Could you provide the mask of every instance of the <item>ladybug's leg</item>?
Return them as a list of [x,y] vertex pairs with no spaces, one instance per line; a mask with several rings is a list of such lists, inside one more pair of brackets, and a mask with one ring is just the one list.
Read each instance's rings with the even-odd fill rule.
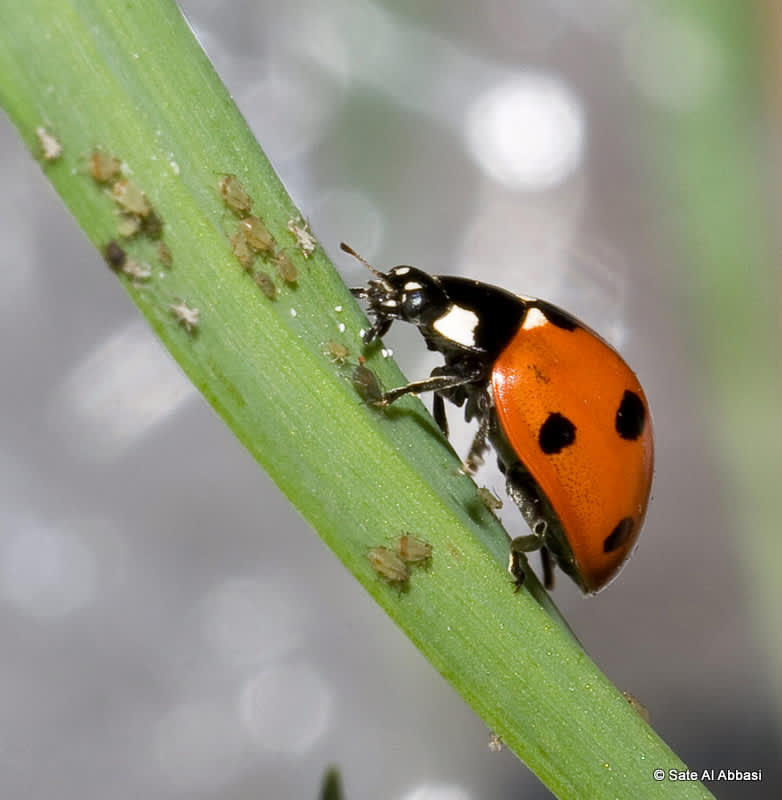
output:
[[389,391],[383,394],[374,405],[379,406],[388,406],[406,394],[420,394],[426,392],[440,392],[476,381],[481,377],[483,371],[479,366],[469,370],[465,369],[456,370],[449,372],[443,372],[420,381],[416,381]]
[[[540,549],[547,552],[547,549],[543,545],[543,538],[538,534],[534,532],[533,533],[516,537],[511,540],[509,548],[509,554],[508,571],[514,579],[515,589],[517,592],[524,583],[525,578],[526,554]],[[545,588],[550,588],[547,582]],[[544,569],[544,579],[545,577],[545,567]]]
[[445,410],[445,404],[443,395],[435,392],[433,402],[433,416],[438,426],[445,437],[448,438],[449,430],[447,418]]
[[470,474],[474,473],[483,462],[483,453],[488,449],[488,437],[491,425],[491,410],[488,396],[484,393],[477,397],[474,411],[468,404],[467,412],[468,420],[477,415],[479,419],[479,427],[474,438],[464,464],[466,471]]
[[547,525],[543,512],[543,505],[534,482],[528,472],[516,464],[507,471],[506,482],[506,491],[518,508],[531,530],[533,535],[540,543],[538,547],[542,546],[542,542],[546,532]]
[[[369,344],[378,339],[383,337],[389,330],[394,318],[387,314],[377,313],[371,327],[364,333],[364,343]],[[351,294],[355,297],[361,299],[367,299],[371,297],[370,293],[366,287],[350,288]]]
[[[542,514],[542,504],[532,480],[528,473],[518,466],[508,469],[506,491],[520,510],[532,533],[514,538],[510,541],[509,563],[508,570],[515,579],[516,589],[520,588],[524,581],[524,554],[544,548],[547,523]],[[544,562],[544,577],[547,578],[546,567]]]
[[546,590],[552,590],[554,587],[554,566],[551,554],[547,546],[543,546],[540,550],[544,586]]

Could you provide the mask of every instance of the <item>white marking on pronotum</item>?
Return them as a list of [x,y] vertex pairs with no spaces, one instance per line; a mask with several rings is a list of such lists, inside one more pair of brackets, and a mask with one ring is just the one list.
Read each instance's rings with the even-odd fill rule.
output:
[[528,330],[544,326],[548,324],[548,320],[542,311],[537,308],[532,308],[527,311],[521,329]]
[[423,288],[422,284],[418,282],[414,281],[409,281],[403,286],[404,291],[413,291],[418,290]]
[[457,305],[452,305],[447,312],[434,322],[433,326],[438,333],[451,340],[465,346],[475,346],[475,332],[479,322],[479,316],[474,312]]

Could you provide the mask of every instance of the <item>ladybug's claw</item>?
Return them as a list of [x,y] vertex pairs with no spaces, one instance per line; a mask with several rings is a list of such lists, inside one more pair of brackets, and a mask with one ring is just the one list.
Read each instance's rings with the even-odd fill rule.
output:
[[513,579],[514,593],[518,592],[524,584],[526,575],[524,565],[524,561],[521,550],[514,547],[512,541],[509,553],[508,571],[511,575]]

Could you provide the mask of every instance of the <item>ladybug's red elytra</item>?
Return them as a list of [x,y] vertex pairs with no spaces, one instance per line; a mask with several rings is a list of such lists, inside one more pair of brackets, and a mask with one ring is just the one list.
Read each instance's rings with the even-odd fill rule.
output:
[[433,416],[446,436],[448,432],[444,400],[465,407],[466,421],[477,420],[479,428],[464,464],[474,471],[490,443],[495,449],[508,491],[532,531],[510,541],[510,569],[519,586],[525,577],[520,554],[541,549],[547,586],[551,586],[551,558],[586,593],[597,593],[616,576],[637,543],[649,498],[653,469],[653,440],[650,413],[644,392],[634,373],[611,346],[577,319],[545,301],[513,294],[499,288],[462,277],[432,276],[412,266],[397,266],[383,274],[343,243],[340,247],[363,262],[375,276],[365,287],[350,290],[356,297],[367,300],[372,323],[364,338],[366,344],[386,334],[395,319],[417,325],[429,349],[440,352],[446,361],[427,378],[382,393],[374,404],[385,406],[410,393],[434,392]]

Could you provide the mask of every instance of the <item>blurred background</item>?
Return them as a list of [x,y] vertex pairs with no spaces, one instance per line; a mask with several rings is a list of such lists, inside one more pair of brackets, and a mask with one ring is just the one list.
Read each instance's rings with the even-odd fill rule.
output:
[[[777,574],[782,554],[777,502],[782,437],[779,234],[780,18],[776,2],[549,0],[462,2],[186,1],[182,8],[285,184],[350,284],[364,283],[362,268],[337,250],[343,239],[381,268],[408,262],[434,273],[463,274],[562,305],[613,342],[637,372],[650,399],[656,430],[657,462],[652,501],[638,552],[621,575],[601,596],[587,600],[563,577],[554,597],[589,653],[613,681],[647,705],[653,726],[692,769],[764,770],[762,783],[709,783],[719,798],[779,798],[782,703],[782,591]],[[0,795],[10,798],[315,798],[327,765],[339,766],[348,799],[458,800],[549,797],[548,792],[511,753],[489,751],[490,731],[371,601],[251,460],[158,344],[3,118],[0,122],[2,251],[0,265]],[[421,377],[435,364],[413,330],[396,330],[386,340],[410,377]],[[452,413],[455,445],[463,455],[471,434]],[[507,504],[501,513],[510,532],[520,533],[521,517]],[[488,467],[478,481],[502,493],[502,480]]]

